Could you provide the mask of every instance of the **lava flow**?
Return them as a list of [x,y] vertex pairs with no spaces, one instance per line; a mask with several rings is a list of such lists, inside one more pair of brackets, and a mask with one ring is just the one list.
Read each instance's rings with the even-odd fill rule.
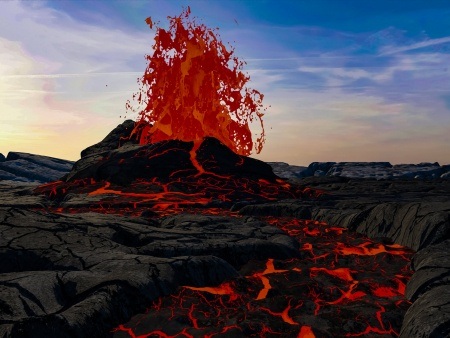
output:
[[217,287],[180,287],[177,294],[156,300],[147,313],[135,316],[131,321],[116,328],[113,333],[115,338],[174,337],[297,337],[301,338],[324,337],[398,337],[402,319],[401,314],[410,306],[404,297],[405,285],[411,274],[408,269],[408,264],[413,252],[403,247],[376,243],[360,235],[350,233],[346,229],[308,220],[265,217],[266,221],[292,234],[301,243],[300,258],[285,260],[269,259],[265,262],[252,261],[240,268],[240,273],[246,277],[225,282]]

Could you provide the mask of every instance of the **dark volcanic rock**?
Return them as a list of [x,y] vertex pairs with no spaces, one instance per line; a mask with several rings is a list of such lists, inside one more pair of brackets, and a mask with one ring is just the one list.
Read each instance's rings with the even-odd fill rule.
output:
[[4,337],[101,337],[107,335],[107,330],[127,319],[137,311],[142,311],[149,302],[159,296],[168,294],[180,285],[215,285],[228,278],[238,276],[234,267],[254,258],[262,259],[275,256],[286,258],[297,254],[298,243],[276,228],[250,218],[233,218],[209,216],[181,215],[168,217],[159,221],[90,213],[73,215],[38,212],[15,208],[0,208],[0,229],[2,241],[0,247],[0,330]]
[[274,173],[278,176],[283,178],[290,179],[296,178],[299,177],[300,173],[304,171],[307,167],[302,166],[290,165],[284,162],[267,162],[272,168]]
[[[237,219],[226,217],[182,215],[168,217],[158,220],[94,214],[63,215],[42,213],[13,208],[3,208],[2,237],[8,239],[3,243],[0,265],[4,270],[1,276],[0,306],[5,314],[1,330],[14,337],[61,335],[69,328],[76,335],[100,336],[115,324],[124,321],[137,311],[142,311],[151,299],[171,292],[179,284],[210,285],[237,274],[235,268],[249,259],[277,256],[281,258],[296,254],[298,245],[289,237],[263,223],[250,218]],[[413,304],[406,316],[402,331],[402,337],[414,336],[425,337],[429,334],[447,332],[448,314],[445,291],[439,292],[441,298],[437,298],[434,289],[447,286],[449,272],[447,263],[449,198],[450,181],[377,181],[325,176],[306,178],[301,181],[304,185],[321,189],[326,192],[320,199],[307,201],[292,200],[255,204],[248,203],[240,207],[240,214],[286,216],[323,220],[368,234],[375,238],[387,238],[420,249],[413,261],[416,274],[408,284],[407,295]],[[2,205],[9,206],[17,203],[23,207],[44,205],[48,202],[41,196],[29,196],[32,185],[10,186],[0,191]],[[128,144],[121,150],[136,147]],[[37,290],[36,285],[46,285]],[[443,310],[436,314],[436,307]]]
[[354,178],[376,178],[374,179],[389,178],[393,176],[388,174],[388,170],[393,166],[388,162],[338,162],[340,163],[333,164],[330,168],[326,173],[327,176],[340,176]]
[[[336,162],[312,162],[305,170],[300,172],[297,176],[301,178],[303,177],[318,176],[324,176],[328,171]],[[321,172],[316,175],[314,174],[317,172]]]
[[195,169],[190,161],[190,157],[189,153],[190,149],[189,144],[178,141],[166,141],[155,144],[152,144],[143,146],[128,144],[118,149],[103,153],[90,155],[76,162],[72,170],[67,177],[67,181],[71,181],[77,179],[92,178],[98,181],[103,180],[120,184],[128,184],[136,179],[150,179],[156,177],[166,179],[176,171],[182,168],[192,173]]
[[121,124],[111,131],[103,140],[98,143],[87,148],[81,151],[81,159],[94,154],[107,152],[118,148],[122,145],[129,139],[135,124],[135,122],[131,120],[126,120]]
[[449,253],[450,243],[450,239],[435,245],[433,245],[421,250],[414,255],[412,262],[412,267],[415,272],[407,285],[406,296],[413,304],[406,313],[402,330],[400,337],[446,337],[450,335],[450,257]]
[[449,337],[450,333],[450,289],[448,285],[436,286],[416,300],[407,311],[399,338],[408,338],[412,337],[423,338],[434,337],[438,338],[445,337]]
[[126,120],[114,129],[100,142],[81,151],[81,159],[75,162],[71,171],[67,176],[65,180],[75,179],[84,174],[88,175],[95,170],[91,167],[98,165],[99,162],[106,157],[109,152],[117,149],[121,146],[130,146],[136,143],[132,140],[130,136],[135,124],[133,120]]
[[311,219],[312,202],[304,202],[300,203],[296,200],[284,200],[277,202],[269,203],[253,204],[247,205],[240,207],[234,206],[232,210],[239,210],[240,215],[268,216],[283,217],[296,217],[302,219]]
[[[279,176],[285,178],[291,179],[296,177],[300,178],[316,176],[316,177],[327,176],[384,180],[397,179],[416,179],[425,180],[443,178],[447,179],[450,178],[450,165],[446,165],[440,166],[438,162],[430,163],[408,164],[400,164],[392,165],[388,162],[312,162],[307,168],[301,171],[296,171],[297,166],[284,165],[283,171],[279,171]],[[290,174],[295,171],[294,175]]]
[[28,182],[45,183],[58,180],[72,169],[73,162],[59,159],[51,157],[17,152],[9,152],[7,157],[4,161],[0,161],[0,180],[6,180],[22,182]]
[[250,205],[240,208],[240,214],[245,215],[264,215],[306,217],[310,216],[314,219],[345,227],[351,230],[359,232],[372,238],[387,237],[396,243],[407,246],[415,250],[419,250],[430,245],[438,243],[450,238],[450,182],[445,180],[435,181],[392,181],[362,180],[339,177],[311,177],[299,181],[304,185],[323,190],[325,192],[318,200],[312,201],[288,200]]
[[321,189],[325,192],[318,200],[305,202],[297,200],[282,201],[249,205],[239,208],[242,215],[287,215],[299,217],[305,216],[362,233],[372,238],[401,244],[419,250],[413,258],[412,267],[415,272],[407,285],[406,296],[413,304],[406,313],[401,332],[401,338],[418,337],[447,337],[450,333],[450,262],[449,258],[450,238],[450,181],[437,179],[428,181],[416,180],[394,180],[386,181],[323,176],[306,178],[298,181],[303,185]]
[[[0,337],[104,337],[112,327],[128,320],[135,313],[144,310],[151,300],[173,292],[179,285],[214,286],[229,278],[239,276],[237,269],[255,259],[302,257],[309,261],[321,244],[311,241],[318,233],[305,222],[303,230],[307,236],[301,244],[280,230],[250,216],[287,216],[324,221],[333,226],[342,226],[386,243],[393,242],[419,250],[411,263],[415,273],[408,284],[406,295],[413,302],[404,319],[401,337],[441,337],[449,334],[449,272],[448,249],[450,238],[450,180],[444,179],[450,171],[450,167],[432,163],[393,166],[388,163],[314,162],[307,168],[291,167],[286,164],[269,164],[234,153],[214,138],[205,138],[196,150],[196,160],[192,161],[194,142],[166,141],[140,147],[130,137],[135,122],[126,121],[115,129],[101,142],[82,151],[80,160],[75,163],[31,154],[10,153],[4,161],[0,158],[0,179],[45,182],[58,179],[72,169],[62,182],[44,185],[48,196],[32,195],[34,185],[2,182],[0,188]],[[185,208],[184,202],[195,202],[205,207],[233,205],[233,210],[239,210],[240,216],[204,216],[185,213],[158,218],[154,206]],[[90,209],[133,213],[139,205],[142,218],[79,212]],[[308,186],[325,191],[318,199],[295,199],[298,191]],[[278,189],[289,185],[279,180],[272,170],[299,185],[292,190],[286,189],[281,196]],[[324,279],[324,287],[339,294],[344,287]],[[355,322],[348,322],[346,331],[358,333],[366,330]],[[45,208],[75,212],[79,214],[44,212]],[[245,189],[247,194],[232,194]],[[189,190],[189,183],[197,189]]]
[[45,197],[41,195],[37,195],[33,194],[33,190],[37,187],[35,183],[20,182],[4,181],[0,181],[0,207],[7,207],[40,208],[45,206],[48,201]]
[[4,162],[5,161],[5,157],[1,152],[0,154],[0,162]]
[[[193,146],[193,142],[172,141],[165,141],[140,147],[131,135],[136,122],[130,120],[126,120],[112,131],[100,142],[81,151],[81,159],[76,162],[66,179],[68,181],[81,178],[107,179],[113,182],[126,183],[137,178],[151,178],[155,177],[162,178],[173,177],[174,172],[181,171],[185,175],[196,172],[196,168],[192,165],[190,152]],[[269,164],[249,157],[237,155],[215,138],[208,137],[203,140],[197,152],[197,159],[203,168],[216,174],[235,175],[252,178],[261,178],[273,180],[277,178]]]
[[[160,179],[183,177],[195,174],[197,170],[192,163],[190,153],[195,143],[172,140],[141,146],[129,143],[117,149],[100,153],[92,153],[76,162],[66,180],[71,181],[76,179],[91,178],[98,180],[106,180],[110,182],[121,184],[127,184],[137,179],[151,179],[156,177]],[[205,138],[196,152],[198,161],[204,170],[212,172],[217,175],[237,175],[242,178],[264,179],[274,181],[277,177],[270,166],[264,162],[248,157],[237,155],[215,138]]]
[[346,227],[348,229],[362,233],[372,238],[383,237],[387,237],[396,243],[407,246],[415,250],[418,250],[432,244],[440,242],[450,237],[450,203],[448,202],[415,202],[411,203],[399,202],[389,202],[364,206],[363,210],[352,208],[344,208],[348,203],[338,203],[337,206],[340,210],[320,209],[313,213],[313,218]]
[[428,247],[417,252],[412,259],[411,266],[415,273],[407,285],[406,294],[409,300],[414,301],[431,289],[437,286],[446,285],[450,285],[450,257],[449,253],[450,243],[450,239],[449,239],[438,244],[429,246]]
[[262,161],[254,159],[249,157],[236,154],[218,140],[212,137],[208,137],[203,140],[197,152],[197,159],[201,165],[206,171],[210,171],[217,174],[237,176],[241,178],[260,179],[264,179],[273,181],[278,177],[274,174],[270,165]]

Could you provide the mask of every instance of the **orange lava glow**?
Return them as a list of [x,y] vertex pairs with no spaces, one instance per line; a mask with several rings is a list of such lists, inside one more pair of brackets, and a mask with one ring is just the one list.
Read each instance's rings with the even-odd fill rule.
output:
[[195,291],[206,292],[217,295],[229,295],[230,297],[229,301],[235,301],[238,297],[238,296],[230,285],[229,283],[224,283],[217,287],[197,287],[185,286],[185,288],[190,289]]
[[[249,155],[253,148],[252,136],[249,124],[254,121],[258,122],[262,130],[254,145],[257,154],[261,151],[264,141],[264,133],[262,105],[263,95],[258,91],[244,87],[250,78],[241,71],[244,63],[234,56],[234,49],[228,49],[221,41],[216,31],[196,22],[190,18],[190,11],[189,7],[178,16],[168,17],[170,24],[168,30],[156,27],[154,54],[146,56],[148,63],[145,73],[138,81],[141,85],[140,91],[132,96],[139,108],[135,108],[129,100],[125,106],[129,113],[138,113],[138,120],[132,135],[137,136],[141,144],[155,143],[159,141],[168,140],[197,141],[209,136],[214,137],[238,154]],[[150,17],[145,20],[152,30],[155,24]]]
[[342,280],[350,282],[353,281],[353,278],[350,273],[351,273],[350,269],[346,268],[340,268],[332,270],[331,269],[314,267],[310,269],[311,275],[312,278],[317,272],[322,271],[330,275],[338,278]]
[[[258,176],[258,171],[247,156],[254,150],[259,154],[265,142],[262,107],[263,94],[245,86],[250,79],[241,71],[244,64],[220,40],[216,31],[195,23],[188,7],[179,16],[169,17],[169,30],[161,29],[148,17],[145,23],[156,30],[153,54],[147,56],[148,66],[139,81],[141,89],[132,99],[139,105],[136,109],[128,100],[126,107],[128,111],[139,115],[130,139],[146,146],[130,158],[121,158],[112,164],[120,168],[126,167],[125,173],[140,173],[132,181],[122,184],[120,179],[100,176],[86,177],[65,182],[59,181],[39,186],[34,192],[45,194],[55,203],[55,212],[85,212],[116,213],[129,216],[156,217],[183,212],[212,214],[242,217],[233,208],[238,202],[253,203],[289,199],[318,199],[324,192],[310,188],[302,188],[270,175]],[[356,234],[352,234],[344,228],[313,220],[264,216],[263,220],[284,231],[297,241],[298,252],[284,260],[265,255],[266,261],[252,260],[242,267],[242,278],[226,281],[217,286],[180,286],[175,294],[155,299],[146,317],[118,326],[112,331],[118,338],[183,337],[231,337],[238,336],[315,338],[337,333],[339,337],[350,337],[383,335],[398,336],[399,326],[394,315],[410,306],[405,299],[405,285],[411,274],[407,267],[413,252],[405,247],[378,243]],[[201,153],[201,145],[212,136],[234,152],[229,160],[223,160],[223,152]],[[193,142],[192,148],[164,147],[163,142],[153,147],[155,143],[168,140]],[[250,128],[252,121],[260,125],[262,131],[254,144]],[[86,194],[90,199],[88,204],[71,199],[74,194]],[[249,160],[252,175],[239,169]],[[129,163],[144,164],[142,173]],[[107,158],[102,158],[97,166],[109,163]],[[162,174],[153,168],[167,168]],[[221,162],[230,171],[221,171]]]
[[262,281],[263,285],[263,287],[256,298],[256,300],[260,300],[266,298],[269,291],[272,288],[269,280],[266,276],[266,275],[276,273],[282,273],[288,271],[286,270],[279,270],[275,269],[273,261],[273,259],[269,259],[266,264],[266,268],[262,273],[258,273],[252,276],[258,278]]
[[[339,337],[395,337],[399,335],[399,324],[393,315],[396,308],[406,309],[409,305],[401,291],[412,272],[404,271],[405,275],[391,274],[392,263],[407,266],[413,251],[398,245],[390,245],[381,251],[377,243],[339,227],[330,226],[323,222],[286,218],[264,217],[266,221],[280,228],[289,230],[301,244],[305,239],[311,242],[299,247],[301,257],[284,260],[269,258],[263,262],[251,261],[243,269],[246,278],[228,281],[213,287],[202,287],[182,286],[176,294],[156,300],[147,313],[137,317],[125,327],[121,325],[113,331],[119,337],[230,337],[234,336],[269,337],[286,337],[309,338],[334,336]],[[358,248],[368,254],[350,254],[345,250],[336,254],[337,248]],[[321,324],[321,320],[333,325],[333,329]],[[310,232],[319,232],[318,236],[311,237]],[[334,252],[336,253],[324,256],[323,252]],[[139,336],[138,332],[147,334]],[[376,254],[370,248],[375,248]]]
[[289,315],[289,311],[291,308],[290,302],[287,307],[281,312],[276,312],[264,307],[259,308],[273,316],[277,316],[281,318],[285,323],[293,325],[298,325],[298,323],[293,320]]
[[341,255],[362,255],[366,256],[377,255],[383,253],[389,253],[398,255],[405,254],[409,252],[401,246],[396,244],[389,245],[385,245],[380,243],[376,244],[368,241],[357,246],[351,247],[346,245],[342,243],[337,243],[337,248],[336,246],[335,252]]
[[314,338],[316,337],[313,332],[311,328],[312,327],[306,326],[302,326],[302,327],[298,335],[298,338]]

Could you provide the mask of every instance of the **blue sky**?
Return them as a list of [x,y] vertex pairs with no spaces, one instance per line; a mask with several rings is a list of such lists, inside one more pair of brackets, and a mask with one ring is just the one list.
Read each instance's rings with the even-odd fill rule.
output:
[[293,164],[306,165],[313,161],[389,161],[393,163],[412,163],[438,161],[442,164],[450,164],[450,1],[403,1],[297,0],[265,1],[261,0],[183,1],[82,1],[2,1],[0,5],[0,152],[23,151],[77,160],[81,150],[100,140],[122,120],[126,100],[139,88],[135,81],[145,70],[144,54],[151,53],[154,32],[144,22],[149,15],[163,27],[167,26],[167,16],[179,15],[183,6],[189,5],[194,16],[210,27],[218,27],[221,38],[235,47],[235,55],[247,62],[245,69],[251,77],[249,85],[265,94],[264,104],[270,105],[264,120],[267,132],[267,140],[263,151],[254,157],[269,161],[283,161]]

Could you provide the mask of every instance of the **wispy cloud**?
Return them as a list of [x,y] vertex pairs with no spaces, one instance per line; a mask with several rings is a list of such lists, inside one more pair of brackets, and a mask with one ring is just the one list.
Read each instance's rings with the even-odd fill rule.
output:
[[277,88],[267,100],[272,107],[266,117],[266,125],[272,127],[267,130],[267,142],[264,152],[256,157],[265,160],[275,160],[306,165],[313,161],[389,161],[393,163],[410,163],[426,161],[446,161],[450,153],[445,144],[449,141],[447,133],[450,120],[436,119],[433,115],[438,106],[417,106],[412,102],[392,103],[378,96],[360,95],[345,92],[338,88],[332,88],[319,92],[306,89],[298,90]]
[[381,49],[381,51],[380,55],[384,56],[385,55],[390,55],[405,52],[411,51],[428,47],[440,45],[450,43],[450,37],[444,37],[442,38],[430,39],[413,44],[405,46],[388,46]]
[[[42,3],[28,3],[8,1],[2,4],[2,10],[0,14],[0,87],[2,99],[0,103],[0,128],[2,136],[0,140],[0,152],[5,153],[12,150],[25,151],[76,159],[82,149],[96,142],[120,121],[119,115],[124,115],[124,106],[126,101],[137,88],[136,80],[142,73],[145,66],[144,54],[151,51],[152,32],[130,32],[118,29],[113,30],[79,21],[63,13],[47,7]],[[31,143],[30,139],[39,140]]]
[[1,78],[8,79],[47,79],[70,78],[78,78],[97,77],[112,76],[116,75],[123,76],[141,76],[143,72],[98,72],[96,73],[75,73],[69,74],[71,73],[41,74],[25,74],[17,75],[19,74],[13,75],[0,75]]

